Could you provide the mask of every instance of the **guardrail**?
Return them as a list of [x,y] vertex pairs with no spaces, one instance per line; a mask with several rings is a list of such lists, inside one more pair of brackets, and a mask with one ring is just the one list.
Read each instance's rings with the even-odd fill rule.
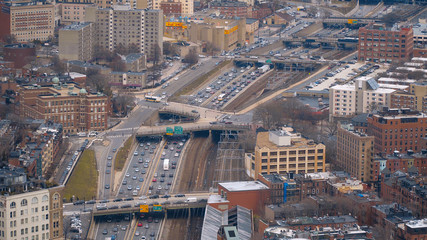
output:
[[[249,124],[226,124],[221,123],[217,124],[195,124],[191,126],[193,127],[186,126],[182,126],[183,128],[183,132],[203,131],[204,130],[241,130],[250,129]],[[147,129],[139,129],[136,134],[138,136],[151,135],[166,134],[166,128],[169,127],[179,126],[180,125],[176,125],[170,126],[166,125],[159,128],[159,127]]]

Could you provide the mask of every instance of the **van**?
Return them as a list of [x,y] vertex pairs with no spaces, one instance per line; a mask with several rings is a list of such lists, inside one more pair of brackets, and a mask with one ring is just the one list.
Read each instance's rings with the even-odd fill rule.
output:
[[197,202],[197,198],[195,197],[189,197],[191,198],[186,198],[188,199],[184,202],[190,203],[194,203]]

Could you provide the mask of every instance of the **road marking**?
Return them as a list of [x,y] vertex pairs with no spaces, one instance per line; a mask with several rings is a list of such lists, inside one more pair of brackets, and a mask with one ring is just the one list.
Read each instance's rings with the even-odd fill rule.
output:
[[[154,163],[155,165],[154,171],[157,171],[158,165],[160,161],[160,159],[162,155],[161,153],[163,152],[165,145],[166,147],[167,141],[161,140],[165,142],[164,143],[161,149],[161,151],[159,147],[160,152],[159,150],[158,154],[159,152],[159,156],[157,156],[157,159],[155,155],[154,157],[156,162]],[[152,183],[152,175],[155,175],[153,174],[155,173],[151,172],[149,180],[149,183],[148,188],[152,185],[153,181]],[[148,190],[147,188],[145,196],[146,195],[148,194]],[[154,187],[153,190],[155,190]]]
[[131,240],[133,240],[133,239],[135,235],[136,230],[138,225],[139,220],[137,220],[135,225],[134,230],[131,237]]

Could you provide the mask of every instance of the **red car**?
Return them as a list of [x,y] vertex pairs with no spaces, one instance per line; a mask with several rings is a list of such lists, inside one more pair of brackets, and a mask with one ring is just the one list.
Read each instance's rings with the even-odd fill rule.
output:
[[142,227],[143,226],[142,222],[138,222],[138,227]]
[[152,182],[156,182],[158,180],[155,178],[153,178]]

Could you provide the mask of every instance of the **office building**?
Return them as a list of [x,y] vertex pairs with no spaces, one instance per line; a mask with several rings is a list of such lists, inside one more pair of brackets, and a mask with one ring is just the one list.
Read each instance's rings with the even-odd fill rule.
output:
[[379,112],[368,117],[368,126],[367,133],[370,135],[375,137],[374,146],[374,151],[377,153],[393,154],[396,150],[401,153],[405,153],[409,150],[416,152],[420,151],[426,146],[424,138],[427,133],[427,116],[424,114],[417,111],[412,111],[408,109],[392,109],[384,108],[383,111]]
[[355,131],[353,125],[349,124],[340,124],[337,134],[337,158],[336,156],[337,163],[341,168],[352,176],[362,181],[369,181],[373,180],[370,176],[371,165],[373,160],[374,154],[373,150],[374,140],[374,136],[369,136],[361,132]]
[[252,15],[251,14],[252,7],[248,6],[249,5],[245,2],[241,2],[235,1],[231,2],[221,1],[211,1],[213,2],[209,2],[209,9],[219,10],[220,14],[220,15],[230,17],[237,17],[244,18]]
[[192,22],[189,27],[189,35],[190,41],[197,43],[212,43],[216,47],[221,50],[230,51],[238,46],[242,46],[245,44],[246,28],[246,21],[244,18],[238,19],[227,19],[207,18],[202,21]]
[[370,24],[365,27],[359,28],[359,36],[358,57],[360,61],[385,62],[390,63],[394,61],[406,61],[413,57],[414,39],[414,35],[412,27],[400,27],[394,26],[390,28],[385,26],[385,24],[378,24]]
[[[138,49],[138,53],[144,53],[150,61],[157,55],[162,56],[163,26],[163,13],[159,10],[133,10],[127,5],[116,5],[111,8],[98,9],[96,12],[96,45],[109,51],[115,51],[119,46],[128,47],[126,48],[133,47]],[[156,47],[160,51],[156,53]]]
[[182,10],[182,4],[179,2],[170,1],[160,2],[160,8],[163,12],[165,16],[181,16]]
[[391,103],[391,94],[397,90],[381,87],[373,78],[365,77],[360,77],[356,79],[354,84],[337,85],[330,88],[330,92],[329,96],[330,105],[329,109],[331,117],[340,116],[352,116],[359,113],[371,112],[378,109],[383,106],[389,107]]
[[61,24],[64,25],[68,25],[76,22],[80,23],[81,22],[85,22],[86,20],[86,10],[87,8],[96,6],[96,5],[89,3],[64,2],[60,4],[61,10]]
[[73,83],[68,83],[61,84],[57,78],[53,78],[52,84],[44,85],[24,85],[20,91],[20,117],[30,117],[36,119],[40,119],[49,120],[53,122],[62,124],[64,133],[73,133],[91,131],[102,131],[108,129],[108,116],[110,109],[110,102],[108,96],[101,93],[89,93],[84,89]]
[[10,195],[6,194],[0,196],[0,208],[1,212],[0,219],[0,240],[7,240],[32,239],[63,239],[63,187],[54,187],[54,188],[23,192]]
[[246,154],[246,165],[247,171],[250,177],[257,179],[259,174],[269,174],[276,173],[280,174],[293,173],[306,173],[321,172],[325,171],[325,145],[315,143],[314,141],[303,138],[299,134],[291,132],[291,129],[285,129],[280,131],[260,132],[257,135],[255,150],[255,153],[251,154]]
[[391,108],[409,108],[409,109],[423,112],[427,112],[427,84],[423,82],[410,83],[408,91],[398,91],[394,92],[391,96]]
[[74,23],[70,25],[66,26],[59,30],[59,58],[63,60],[72,60],[89,61],[93,58],[94,50],[94,44],[95,28],[93,23],[86,23]]
[[10,15],[10,35],[14,35],[17,41],[21,43],[27,43],[35,40],[44,41],[50,40],[49,39],[54,36],[55,20],[55,14],[54,5],[48,3],[38,2],[25,3],[9,6],[3,6],[4,11]]

